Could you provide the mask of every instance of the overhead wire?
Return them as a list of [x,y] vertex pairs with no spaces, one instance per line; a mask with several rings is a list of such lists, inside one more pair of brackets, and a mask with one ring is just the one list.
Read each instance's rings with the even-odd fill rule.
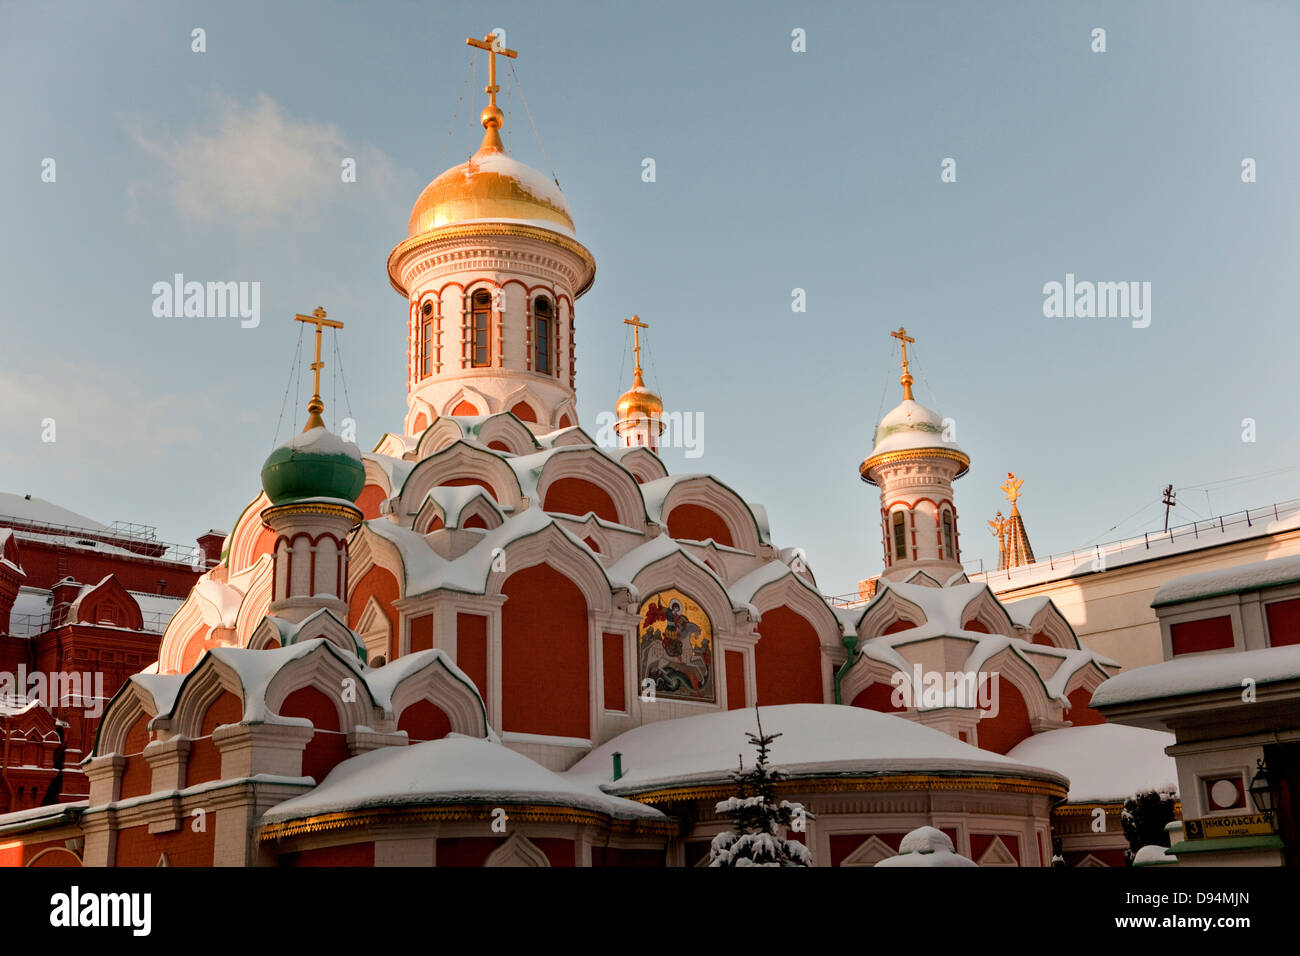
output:
[[303,336],[305,329],[305,324],[300,326],[300,331],[296,348],[287,377],[286,387],[276,428],[271,445],[275,446],[278,440],[288,402],[289,392],[294,383],[296,369],[300,370],[300,364]]

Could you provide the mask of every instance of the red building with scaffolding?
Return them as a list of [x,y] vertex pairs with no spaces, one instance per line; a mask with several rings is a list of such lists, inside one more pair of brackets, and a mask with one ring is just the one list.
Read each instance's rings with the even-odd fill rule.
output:
[[89,787],[79,764],[90,748],[105,704],[128,678],[153,662],[167,624],[204,569],[218,562],[225,533],[208,531],[193,548],[160,541],[151,526],[118,522],[108,526],[38,498],[0,492],[0,813],[85,798]]

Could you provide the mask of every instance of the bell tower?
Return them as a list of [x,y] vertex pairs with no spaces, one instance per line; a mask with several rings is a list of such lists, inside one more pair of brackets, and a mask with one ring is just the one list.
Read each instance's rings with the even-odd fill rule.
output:
[[517,51],[506,49],[495,34],[466,42],[489,56],[488,103],[479,117],[485,132],[479,147],[467,162],[444,171],[427,186],[413,206],[406,237],[387,258],[390,283],[408,302],[408,410],[404,431],[417,436],[439,416],[477,416],[510,411],[538,434],[577,424],[575,381],[575,302],[594,282],[595,260],[577,240],[567,203],[555,180],[509,156],[500,135],[505,116],[497,105],[497,56],[516,59]]
[[872,453],[858,468],[863,481],[880,487],[880,515],[886,579],[904,580],[920,569],[942,584],[962,570],[953,482],[969,470],[970,459],[952,440],[951,430],[939,414],[914,401],[907,346],[916,341],[902,328],[890,334],[902,345],[902,372],[903,402],[883,417],[876,429]]

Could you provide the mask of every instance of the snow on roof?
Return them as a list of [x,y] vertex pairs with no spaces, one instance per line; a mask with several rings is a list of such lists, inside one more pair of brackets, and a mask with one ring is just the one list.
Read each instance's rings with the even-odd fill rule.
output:
[[709,566],[674,539],[665,534],[652,538],[633,548],[607,568],[607,575],[611,582],[635,590],[633,582],[638,574],[651,565],[676,553],[682,554],[686,559],[699,567],[718,583],[719,588],[726,590],[726,585]]
[[533,436],[537,443],[544,448],[554,447],[555,442],[572,433],[581,434],[591,446],[599,447],[587,432],[579,426],[573,425],[540,435]]
[[428,649],[400,656],[381,667],[366,671],[365,678],[376,704],[387,710],[392,710],[392,695],[399,684],[408,677],[428,667],[442,667],[455,678],[473,690],[478,697],[478,691],[474,683],[442,649]]
[[[791,704],[760,708],[764,732],[783,734],[771,746],[772,763],[793,776],[821,776],[852,773],[921,773],[925,772],[1018,775],[1065,784],[1065,778],[1054,771],[1032,767],[960,741],[947,734],[900,717],[856,707],[830,704]],[[751,766],[755,755],[745,736],[756,729],[754,711],[741,709],[652,722],[630,730],[606,742],[576,763],[565,775],[600,781],[607,792],[627,793],[691,784],[727,782],[740,753]],[[612,753],[621,752],[624,776],[612,782]]]
[[[504,458],[515,474],[523,494],[531,499],[538,500],[537,488],[539,480],[547,463],[555,456],[571,454],[589,454],[594,451],[601,455],[625,472],[630,480],[636,481],[620,460],[611,456],[603,449],[595,445],[569,445],[549,446],[528,454]],[[492,454],[505,457],[495,450],[489,450]]]
[[37,697],[28,698],[24,695],[15,697],[0,695],[0,714],[9,717],[19,716],[35,709],[46,709],[44,704]]
[[[969,640],[973,646],[962,667],[967,672],[979,672],[990,659],[1008,648],[1031,667],[1042,683],[1045,693],[1052,699],[1064,699],[1069,680],[1082,668],[1089,666],[1119,668],[1117,662],[1085,647],[1067,649],[1032,643],[1019,636],[968,630],[963,627],[966,610],[989,586],[981,582],[956,584],[938,588],[915,584],[903,584],[882,578],[876,594],[868,605],[836,610],[840,618],[855,629],[869,610],[890,592],[919,607],[925,615],[925,622],[917,626],[866,640],[857,649],[860,655],[886,664],[906,674],[913,673],[913,665],[896,649],[909,644],[946,637]],[[1061,662],[1049,677],[1044,677],[1032,658],[1032,654],[1057,658]],[[994,597],[995,602],[1008,615],[1007,622],[1013,624],[1008,608]]]
[[764,587],[778,581],[787,576],[793,576],[803,585],[815,594],[819,594],[806,580],[796,575],[788,565],[780,560],[773,560],[758,566],[752,571],[738,579],[727,590],[734,604],[750,604],[754,596]]
[[227,583],[206,575],[198,580],[192,592],[204,623],[210,627],[234,627],[244,596],[243,592]]
[[357,445],[334,434],[321,425],[304,431],[293,436],[283,446],[302,453],[320,455],[342,455],[361,462],[362,455]]
[[370,461],[377,465],[384,473],[388,479],[390,488],[394,494],[399,492],[412,471],[418,463],[374,452],[362,454],[362,461]]
[[[311,724],[306,718],[287,718],[271,713],[266,705],[265,694],[271,682],[287,663],[322,649],[335,656],[356,673],[369,693],[369,685],[364,676],[364,667],[356,656],[346,653],[328,640],[319,638],[275,648],[253,650],[247,648],[221,647],[211,649],[206,653],[234,670],[241,684],[244,710],[242,719],[247,722],[299,724]],[[313,615],[303,621],[301,627],[317,615]],[[326,610],[316,614],[331,613]],[[188,674],[197,673],[197,668]]]
[[128,679],[136,684],[152,698],[157,714],[170,713],[175,703],[176,697],[187,675],[179,674],[136,673]]
[[68,526],[107,533],[113,533],[110,527],[95,520],[35,496],[27,496],[0,492],[0,521],[4,516],[36,524],[48,524],[60,526]]
[[667,818],[659,811],[639,803],[603,793],[595,783],[552,771],[500,743],[453,734],[445,738],[401,747],[380,748],[343,761],[311,792],[281,803],[262,815],[263,824],[329,813],[370,808],[454,803],[537,804],[587,809],[621,819],[662,820]]
[[1129,703],[1231,689],[1239,691],[1247,678],[1257,685],[1300,679],[1300,644],[1237,652],[1196,654],[1142,667],[1112,677],[1097,688],[1092,697],[1091,707]]
[[1176,742],[1172,733],[1111,723],[1064,728],[1031,735],[1006,754],[1011,759],[1057,771],[1070,780],[1069,803],[1104,803],[1121,802],[1140,790],[1177,790],[1177,770],[1174,758],[1166,755],[1165,749]]
[[1023,598],[1015,601],[1002,601],[1003,608],[1014,623],[1023,626],[1028,627],[1045,606],[1053,603],[1050,597],[1043,595]]
[[16,539],[12,529],[6,528],[0,528],[0,564],[10,567],[17,571],[21,572],[22,568],[19,564],[5,556],[6,546],[10,539]]
[[10,636],[24,637],[39,633],[48,625],[52,602],[52,596],[49,590],[23,586],[18,591],[10,614]]
[[960,454],[964,454],[954,442],[944,440],[943,435],[945,430],[944,419],[936,412],[923,406],[911,399],[905,399],[902,403],[885,415],[878,424],[874,434],[874,444],[871,457],[894,451],[928,448],[941,448]]
[[663,504],[676,485],[682,482],[709,476],[701,474],[677,474],[655,479],[642,483],[640,487],[645,504],[648,516],[654,520],[659,521],[663,520]]
[[1103,555],[1105,570],[1170,556],[1276,534],[1300,528],[1300,498],[1288,502],[1216,519],[1204,520],[1172,529],[1167,533],[1157,532],[1042,558],[1035,563],[1004,570],[971,573],[973,578],[987,582],[1001,591],[1100,572],[1094,562]]
[[15,529],[15,536],[20,540],[44,542],[96,552],[101,554],[125,557],[141,560],[166,560],[126,548],[89,538],[78,538],[73,531],[52,533],[30,531],[23,529]]
[[[484,593],[496,554],[516,540],[539,533],[551,526],[589,554],[590,549],[551,516],[537,508],[529,508],[507,520],[500,526],[484,533],[480,542],[453,561],[445,560],[431,548],[423,535],[383,518],[366,520],[365,527],[398,548],[404,566],[406,587],[404,593],[409,597],[444,588],[470,593]],[[593,554],[593,562],[605,573],[603,567]]]
[[470,504],[478,498],[484,499],[492,509],[503,518],[505,513],[502,506],[498,504],[486,488],[480,485],[451,486],[450,485],[433,486],[426,495],[426,501],[431,499],[439,505],[443,513],[445,524],[450,527],[458,527],[461,513]]
[[90,804],[87,798],[79,801],[56,803],[9,812],[0,816],[0,830],[4,830],[19,824],[31,824],[41,821],[46,818],[55,819],[83,810]]
[[1300,555],[1277,558],[1179,577],[1164,584],[1156,592],[1150,605],[1154,608],[1224,595],[1257,590],[1300,582]]

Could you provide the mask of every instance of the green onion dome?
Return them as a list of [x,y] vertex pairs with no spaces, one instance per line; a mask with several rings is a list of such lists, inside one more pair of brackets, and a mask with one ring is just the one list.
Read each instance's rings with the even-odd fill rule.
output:
[[345,441],[321,426],[307,429],[273,451],[267,459],[261,471],[262,486],[273,505],[310,498],[333,498],[354,502],[364,488],[365,474],[359,449],[354,443]]

